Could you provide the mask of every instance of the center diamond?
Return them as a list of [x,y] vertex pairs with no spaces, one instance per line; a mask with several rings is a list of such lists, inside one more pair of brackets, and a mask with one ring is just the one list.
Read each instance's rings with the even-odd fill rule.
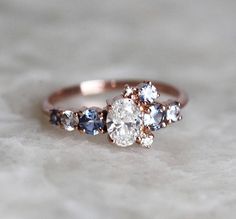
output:
[[108,113],[107,120],[107,130],[109,135],[113,142],[119,146],[126,147],[131,145],[134,144],[137,139],[137,137],[139,137],[142,124],[142,113],[139,108],[132,99],[124,98],[120,98],[122,99],[115,100],[112,105],[111,108]]

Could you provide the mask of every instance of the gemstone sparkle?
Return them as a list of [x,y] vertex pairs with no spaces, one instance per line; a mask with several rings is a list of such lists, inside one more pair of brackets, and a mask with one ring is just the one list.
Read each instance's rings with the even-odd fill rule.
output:
[[140,132],[142,124],[142,114],[139,107],[138,107],[132,99],[124,98],[120,98],[122,99],[115,100],[112,105],[110,110],[108,111],[107,120],[107,130],[110,137],[113,142],[119,146],[126,147],[131,145],[134,144],[140,134]]
[[78,124],[78,116],[73,112],[69,110],[67,110],[63,112],[62,115],[61,122],[64,127],[64,129],[68,131],[72,131],[75,130],[75,129]]
[[92,108],[88,109],[86,109],[86,110],[82,112],[82,115],[79,120],[79,128],[85,131],[86,134],[94,135],[98,135],[100,131],[104,128],[104,122],[99,116],[99,114],[97,110]]
[[138,85],[139,95],[141,101],[144,102],[150,103],[154,103],[154,102],[159,96],[159,95],[155,86],[150,83],[142,83]]
[[180,108],[178,104],[179,103],[175,103],[171,105],[170,104],[169,109],[167,109],[166,115],[166,119],[169,121],[175,122],[179,120],[180,116]]
[[150,134],[146,134],[144,132],[141,136],[141,142],[140,142],[143,147],[150,148],[153,143],[154,139],[154,136]]
[[144,114],[144,124],[145,126],[149,126],[152,131],[156,131],[160,129],[161,127],[161,123],[163,119],[164,115],[163,111],[162,113],[161,105],[160,104],[156,104],[154,105],[149,108],[150,110],[150,114]]

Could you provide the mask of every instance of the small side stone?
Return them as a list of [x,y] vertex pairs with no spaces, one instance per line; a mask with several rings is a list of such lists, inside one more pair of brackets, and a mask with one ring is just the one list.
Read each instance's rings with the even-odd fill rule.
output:
[[148,134],[144,133],[141,135],[141,139],[140,143],[143,147],[150,148],[152,145],[154,140],[154,136],[152,134]]
[[56,125],[57,126],[61,124],[61,118],[60,111],[58,110],[51,110],[50,118],[49,122],[53,125]]
[[137,86],[140,100],[145,103],[149,103],[150,104],[155,102],[155,101],[159,96],[158,92],[155,86],[150,83],[142,83]]
[[68,131],[72,131],[75,130],[76,126],[78,126],[78,117],[74,112],[67,110],[63,112],[62,115],[61,122],[64,127],[64,129]]
[[149,126],[152,131],[156,131],[160,129],[161,128],[161,124],[163,120],[164,116],[164,114],[161,108],[161,106],[160,104],[156,104],[154,105],[149,108],[150,110],[150,114],[144,114],[144,124],[145,126]]
[[134,89],[132,87],[126,86],[123,92],[123,96],[126,97],[131,97],[134,92]]
[[86,134],[93,135],[97,135],[99,134],[101,130],[103,130],[105,125],[103,120],[99,117],[99,113],[96,109],[90,108],[82,112],[82,114],[80,118],[79,119],[79,128],[85,132]]
[[181,110],[179,104],[180,103],[175,103],[171,105],[170,105],[166,112],[166,118],[168,121],[175,122],[179,120],[181,116],[180,117],[180,112]]

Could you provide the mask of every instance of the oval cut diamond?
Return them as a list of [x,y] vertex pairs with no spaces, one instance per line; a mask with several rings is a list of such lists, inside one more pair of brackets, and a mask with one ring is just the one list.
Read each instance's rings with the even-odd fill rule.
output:
[[126,147],[131,145],[134,144],[137,138],[140,134],[142,123],[142,113],[139,108],[132,99],[124,98],[120,98],[122,99],[115,100],[111,107],[111,111],[110,109],[107,116],[107,130],[109,135],[113,142],[119,146]]

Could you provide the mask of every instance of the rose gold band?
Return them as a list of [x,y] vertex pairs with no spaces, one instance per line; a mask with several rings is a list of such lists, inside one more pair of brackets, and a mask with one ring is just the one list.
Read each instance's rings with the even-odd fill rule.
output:
[[[108,133],[108,139],[118,146],[125,147],[133,145],[135,142],[147,148],[150,148],[153,142],[154,138],[153,132],[165,127],[182,119],[181,110],[188,102],[188,97],[185,92],[168,84],[157,82],[151,82],[135,81],[131,80],[127,81],[110,81],[98,80],[96,81],[89,81],[81,82],[79,85],[66,88],[55,92],[44,101],[43,106],[43,110],[50,118],[50,123],[53,125],[58,126],[68,131],[72,131],[77,130],[81,133],[85,133],[91,135],[95,135]],[[77,95],[83,96],[100,94],[106,92],[124,88],[122,94],[107,101],[107,105],[103,108],[93,107],[82,107],[77,110],[67,110],[59,109],[54,105],[58,102],[64,99]],[[170,96],[173,98],[166,101],[159,101],[157,100],[160,95],[159,92]]]
[[[109,81],[99,80],[96,80],[92,81],[88,81],[82,82],[78,85],[66,88],[63,89],[55,92],[46,99],[43,104],[43,111],[47,114],[49,114],[51,110],[55,109],[54,104],[66,98],[76,95],[86,96],[89,95],[94,95],[102,93],[116,89],[121,89],[126,85],[128,84],[130,86],[134,86],[143,81],[137,80],[125,80],[117,81],[113,80]],[[165,83],[159,82],[153,82],[153,85],[157,87],[159,92],[172,96],[174,98],[164,102],[166,104],[170,104],[174,102],[179,102],[182,109],[188,102],[188,97],[186,93],[186,92],[171,85]]]

